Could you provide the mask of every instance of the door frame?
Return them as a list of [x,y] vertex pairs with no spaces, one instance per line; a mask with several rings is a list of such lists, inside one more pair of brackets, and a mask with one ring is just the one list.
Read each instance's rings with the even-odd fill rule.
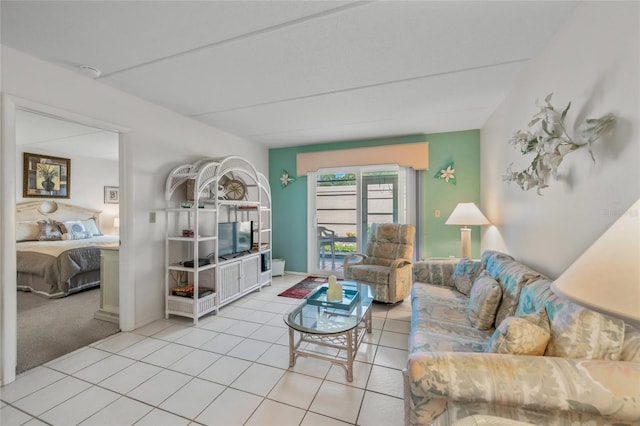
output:
[[3,93],[0,99],[1,117],[0,138],[0,186],[2,190],[0,194],[0,243],[2,248],[0,258],[0,387],[15,381],[15,371],[17,363],[17,300],[16,287],[17,275],[15,233],[16,185],[17,165],[16,125],[15,118],[17,109],[25,110],[52,116],[65,120],[118,133],[119,137],[119,176],[120,196],[119,214],[120,220],[120,258],[119,279],[120,329],[124,331],[132,330],[135,325],[135,286],[122,283],[133,283],[135,276],[135,253],[131,248],[132,243],[129,230],[133,221],[133,190],[133,170],[131,158],[131,146],[128,135],[130,129],[120,125],[84,116],[80,114],[42,104],[34,101]]

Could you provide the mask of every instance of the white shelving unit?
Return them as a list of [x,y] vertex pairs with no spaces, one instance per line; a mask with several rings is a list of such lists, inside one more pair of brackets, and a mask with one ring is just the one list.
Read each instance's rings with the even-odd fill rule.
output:
[[[165,298],[165,316],[178,315],[192,318],[195,325],[201,316],[214,311],[218,312],[219,308],[251,292],[271,284],[271,191],[266,177],[257,171],[253,165],[242,157],[231,156],[219,159],[203,159],[193,164],[182,165],[172,170],[167,179],[165,197],[166,201]],[[223,259],[219,256],[218,223],[252,221],[252,249]],[[184,290],[185,286],[193,286],[193,295],[204,294],[196,299],[174,294],[176,288]],[[226,191],[239,182],[243,188],[235,193]],[[206,259],[206,264],[200,265],[197,259]],[[189,261],[194,261],[193,266],[184,264]]]

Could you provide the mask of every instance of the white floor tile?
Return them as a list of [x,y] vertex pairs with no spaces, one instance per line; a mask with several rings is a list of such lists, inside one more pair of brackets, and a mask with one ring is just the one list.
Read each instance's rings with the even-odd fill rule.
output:
[[379,346],[377,350],[376,355],[374,360],[374,364],[387,367],[394,368],[400,370],[406,367],[408,358],[408,350],[403,350]]
[[400,426],[404,425],[404,411],[403,400],[371,392],[366,392],[364,397],[357,424],[364,426]]
[[261,397],[237,390],[228,387],[224,392],[203,411],[196,419],[196,421],[207,425],[218,426],[224,426],[243,425],[256,409],[262,401]]
[[344,426],[349,424],[330,417],[325,416],[315,413],[309,411],[306,414],[300,426]]
[[203,379],[208,380],[225,385],[229,385],[247,369],[251,364],[251,362],[231,357],[223,356],[200,374],[197,376]]
[[142,361],[165,368],[194,351],[193,347],[181,345],[174,343],[170,343],[156,351],[143,358]]
[[311,357],[297,357],[294,367],[290,367],[290,370],[294,372],[311,376],[323,379],[325,378],[332,364],[328,360],[324,360]]
[[200,328],[217,332],[223,332],[232,325],[235,324],[235,320],[219,316],[210,316],[212,317],[207,317],[199,321],[198,328]]
[[5,386],[0,388],[0,397],[5,401],[11,403],[53,383],[64,378],[64,374],[45,367],[37,367],[17,376],[15,381]]
[[366,333],[362,341],[370,344],[377,345],[379,342],[382,332],[381,328],[379,329],[373,328],[371,333]]
[[32,419],[21,425],[24,426],[49,426],[48,424],[41,421],[35,418],[32,418]]
[[255,310],[245,318],[245,321],[248,321],[260,324],[264,324],[273,319],[279,316],[277,313],[266,312],[258,310]]
[[290,426],[298,426],[305,414],[305,411],[298,408],[293,407],[278,402],[265,399],[254,413],[245,424],[245,426],[263,426],[267,425]]
[[126,394],[150,378],[162,371],[161,368],[144,363],[137,362],[100,382],[100,386],[101,386],[122,394]]
[[226,334],[220,334],[215,337],[200,347],[200,349],[215,352],[221,354],[225,354],[235,347],[237,345],[245,339],[238,336],[234,336]]
[[190,332],[176,340],[175,343],[179,344],[193,347],[198,348],[219,334],[216,332],[200,328],[193,328]]
[[186,417],[190,419],[194,419],[214,400],[225,390],[224,386],[205,380],[195,378],[180,389],[169,398],[162,403],[159,407],[181,416]]
[[159,320],[151,323],[145,326],[139,328],[133,331],[133,333],[146,336],[150,336],[175,324],[171,321],[165,320]]
[[398,349],[408,350],[408,334],[391,332],[389,331],[383,331],[379,343],[380,346],[392,347]]
[[127,396],[154,406],[157,406],[191,380],[191,376],[168,370],[163,370],[128,393]]
[[165,425],[178,426],[186,426],[190,424],[190,420],[186,419],[164,411],[158,409],[154,409],[137,422],[136,421],[135,426],[161,426]]
[[39,417],[43,420],[53,425],[67,426],[68,425],[75,425],[86,419],[118,399],[121,395],[96,386],[93,386],[88,389],[44,413]]
[[254,363],[231,384],[231,387],[248,392],[260,395],[265,396],[269,393],[284,374],[285,370],[273,367],[257,364]]
[[90,346],[109,352],[116,353],[140,341],[145,339],[145,336],[127,332],[120,332],[101,341],[91,345]]
[[68,376],[39,390],[13,403],[16,407],[34,415],[38,415],[58,405],[68,399],[89,388],[92,384]]
[[98,383],[114,374],[135,363],[134,360],[116,355],[112,355],[91,365],[73,374],[75,377],[94,383]]
[[133,359],[140,360],[168,344],[168,342],[166,341],[154,338],[145,338],[145,339],[130,346],[118,352],[118,355]]
[[325,381],[320,388],[309,409],[309,410],[323,415],[330,416],[349,423],[355,423],[365,391],[355,387],[347,386],[329,381]]
[[266,325],[261,325],[258,329],[249,336],[248,337],[252,339],[265,341],[267,342],[274,343],[278,342],[281,338],[285,337],[286,339],[285,344],[288,344],[288,335],[287,331],[282,328]]
[[239,320],[245,320],[245,318],[253,312],[253,310],[240,307],[229,306],[220,310],[220,315],[224,317]]
[[5,406],[2,408],[0,408],[0,424],[5,425],[21,425],[33,418],[29,415],[11,406]]
[[227,351],[227,355],[252,361],[256,360],[273,344],[266,342],[250,339],[245,339],[228,352]]
[[390,319],[388,317],[384,324],[384,330],[393,332],[409,334],[410,332],[410,325],[407,321],[403,321],[395,319]]
[[304,409],[306,410],[311,404],[316,393],[322,383],[321,379],[287,371],[276,385],[272,391],[268,394],[268,398]]
[[260,329],[260,324],[255,323],[242,320],[238,320],[235,324],[229,327],[225,332],[227,334],[235,335],[237,336],[246,337],[250,335],[255,332],[259,327]]
[[355,361],[353,365],[353,381],[349,382],[347,381],[345,368],[338,365],[332,365],[325,379],[335,382],[364,389],[366,386],[372,366],[371,364]]
[[193,327],[179,324],[176,324],[162,330],[154,334],[152,337],[157,339],[161,339],[165,341],[170,341],[174,342],[179,339],[190,333],[193,329]]
[[256,362],[283,369],[289,368],[289,351],[288,347],[277,345],[273,345],[268,348],[266,352],[259,357]]
[[78,350],[59,358],[45,364],[47,367],[69,374],[71,374],[105,358],[109,357],[111,353],[89,347],[84,347]]
[[172,370],[193,376],[196,376],[219,359],[222,355],[207,351],[196,349],[191,352],[184,357],[170,365],[168,368]]
[[86,426],[115,426],[132,425],[142,418],[152,410],[152,407],[127,397],[122,397],[79,424]]
[[369,380],[365,389],[372,391],[385,394],[399,398],[403,398],[404,393],[402,372],[398,370],[374,365],[371,370]]

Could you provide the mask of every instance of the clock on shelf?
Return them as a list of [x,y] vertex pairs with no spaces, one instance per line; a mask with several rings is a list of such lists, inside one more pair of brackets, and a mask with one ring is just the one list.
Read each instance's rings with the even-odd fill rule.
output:
[[223,186],[225,191],[225,195],[228,200],[241,200],[245,198],[246,192],[246,185],[241,181],[237,179],[231,179],[225,182]]

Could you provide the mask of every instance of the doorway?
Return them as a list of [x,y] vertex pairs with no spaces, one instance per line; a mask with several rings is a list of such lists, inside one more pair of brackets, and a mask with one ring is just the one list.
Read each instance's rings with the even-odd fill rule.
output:
[[[15,214],[16,198],[16,182],[22,182],[22,156],[18,154],[16,139],[16,114],[18,110],[26,110],[84,125],[118,133],[118,181],[121,186],[120,193],[119,218],[121,234],[120,243],[121,260],[119,274],[119,282],[132,282],[134,274],[134,255],[129,248],[130,242],[127,236],[127,230],[132,219],[132,214],[127,206],[131,205],[131,193],[126,189],[131,186],[132,165],[126,161],[131,151],[128,142],[127,128],[114,124],[6,94],[1,97],[2,107],[2,142],[0,146],[0,156],[2,180],[2,191],[0,195],[0,204],[5,206],[0,213],[0,232],[2,236],[2,254],[0,258],[0,273],[2,280],[0,287],[0,354],[0,385],[5,385],[15,380],[17,331],[16,264]],[[135,322],[135,293],[132,286],[120,286],[120,330],[133,330]]]
[[364,253],[369,235],[369,230],[372,223],[410,223],[411,215],[407,203],[412,186],[408,182],[407,175],[413,171],[394,165],[387,166],[338,168],[334,169],[321,169],[308,175],[308,200],[310,215],[310,228],[308,234],[308,270],[310,274],[321,276],[333,275],[342,276],[343,263],[346,256],[353,253]]

